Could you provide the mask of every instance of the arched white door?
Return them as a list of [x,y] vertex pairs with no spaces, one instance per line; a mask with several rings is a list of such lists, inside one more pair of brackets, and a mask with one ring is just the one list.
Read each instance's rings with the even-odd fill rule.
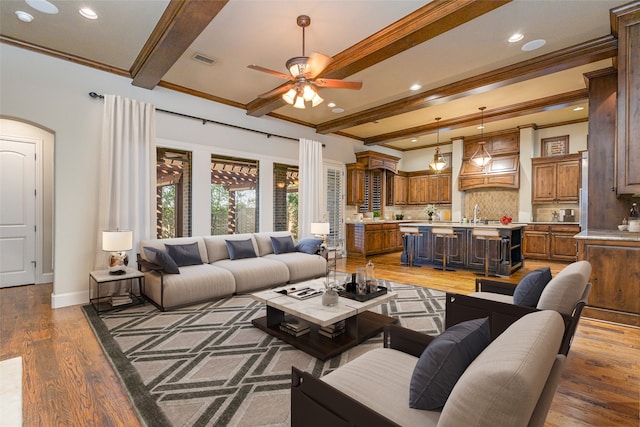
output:
[[35,283],[36,237],[36,142],[3,136],[0,139],[0,287],[14,286]]

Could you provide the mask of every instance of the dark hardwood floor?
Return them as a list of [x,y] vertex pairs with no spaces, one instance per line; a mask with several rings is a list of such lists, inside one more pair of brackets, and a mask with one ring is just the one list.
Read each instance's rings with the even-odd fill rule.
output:
[[[49,303],[53,286],[49,284],[0,289],[0,360],[23,356],[23,414],[24,426],[139,426],[140,424],[124,390],[78,306],[52,310]],[[546,426],[638,426],[640,405],[640,330],[633,328],[582,318],[547,420]],[[377,277],[439,289],[467,293],[473,291],[475,274],[465,271],[443,272],[427,267],[405,267],[399,265],[398,253],[370,258],[375,265]],[[518,272],[510,279],[515,283],[528,271],[544,265],[550,265],[554,274],[565,266],[560,263],[543,263],[528,261],[526,270]],[[338,263],[338,270],[354,271],[357,266],[364,266],[366,260],[344,259]]]

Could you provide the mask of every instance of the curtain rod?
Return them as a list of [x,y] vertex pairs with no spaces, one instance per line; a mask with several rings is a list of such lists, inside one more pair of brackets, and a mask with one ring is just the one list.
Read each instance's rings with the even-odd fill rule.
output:
[[[299,142],[299,139],[294,138],[266,132],[239,126],[194,116],[172,111],[162,109],[155,107],[156,111],[166,113],[196,120],[201,121],[204,126],[207,123],[211,123],[215,124],[229,127],[246,131],[248,131],[266,135],[267,138],[276,137],[293,141]],[[93,98],[98,98],[103,99],[104,95],[97,94],[96,92],[90,92],[89,96]]]

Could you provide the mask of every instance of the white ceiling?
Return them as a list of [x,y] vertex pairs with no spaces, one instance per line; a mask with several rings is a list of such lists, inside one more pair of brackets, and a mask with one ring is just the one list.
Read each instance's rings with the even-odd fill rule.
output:
[[[421,92],[444,87],[480,74],[525,61],[611,34],[609,10],[623,3],[617,1],[589,0],[515,0],[433,38],[345,78],[363,82],[362,90],[320,89],[325,102],[318,107],[301,110],[285,105],[272,111],[276,115],[313,126],[414,95],[408,88],[415,83],[422,84]],[[285,60],[302,54],[302,31],[296,24],[296,16],[303,14],[311,16],[311,24],[306,30],[306,53],[318,52],[334,56],[429,3],[424,1],[398,0],[322,0],[318,1],[260,0],[230,0],[163,76],[161,83],[207,94],[241,107],[286,81],[248,68],[250,63],[286,73]],[[127,75],[168,5],[168,0],[50,0],[60,10],[56,16],[35,11],[22,0],[1,0],[0,5],[0,33],[3,41],[34,48]],[[613,66],[611,58],[496,88],[486,88],[448,102],[342,129],[342,133],[361,139],[433,123],[435,117],[442,117],[443,122],[478,113],[478,107],[487,106],[487,112],[585,88],[583,73]],[[572,111],[576,104],[586,107],[586,99],[504,120],[486,122],[486,132],[528,125],[542,126],[587,118],[587,110]],[[435,144],[433,129],[418,135],[406,135],[383,144],[403,150]],[[477,134],[476,123],[470,120],[466,126],[440,131],[440,141]],[[535,39],[546,39],[543,48],[529,52],[521,51],[522,44]],[[94,21],[86,20],[76,12],[83,6],[90,6],[100,17]],[[23,23],[16,18],[15,10],[25,10],[35,17],[32,23]],[[191,58],[196,53],[215,59],[214,65],[205,65]],[[516,30],[526,35],[523,41],[511,44],[506,39]],[[337,115],[326,106],[332,101],[345,111]]]

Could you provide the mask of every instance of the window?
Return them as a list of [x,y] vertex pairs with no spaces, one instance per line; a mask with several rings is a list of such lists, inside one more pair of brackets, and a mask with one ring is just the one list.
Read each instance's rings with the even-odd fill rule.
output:
[[157,219],[156,232],[157,238],[167,238],[191,236],[191,152],[164,148],[157,148],[156,179],[157,190],[156,197],[156,207]]
[[342,225],[343,221],[342,214],[342,170],[328,168],[326,171],[326,180],[327,186],[326,190],[327,198],[327,202],[328,220],[330,224],[330,233],[327,237],[327,244],[330,246],[339,246],[342,239]]
[[274,206],[274,222],[273,227],[274,231],[290,231],[297,241],[298,235],[298,167],[289,165],[279,164],[274,164],[274,176],[273,180],[274,184],[273,194]]
[[258,161],[238,158],[213,155],[211,159],[211,235],[248,233],[257,231],[259,210],[258,201],[259,176]]

